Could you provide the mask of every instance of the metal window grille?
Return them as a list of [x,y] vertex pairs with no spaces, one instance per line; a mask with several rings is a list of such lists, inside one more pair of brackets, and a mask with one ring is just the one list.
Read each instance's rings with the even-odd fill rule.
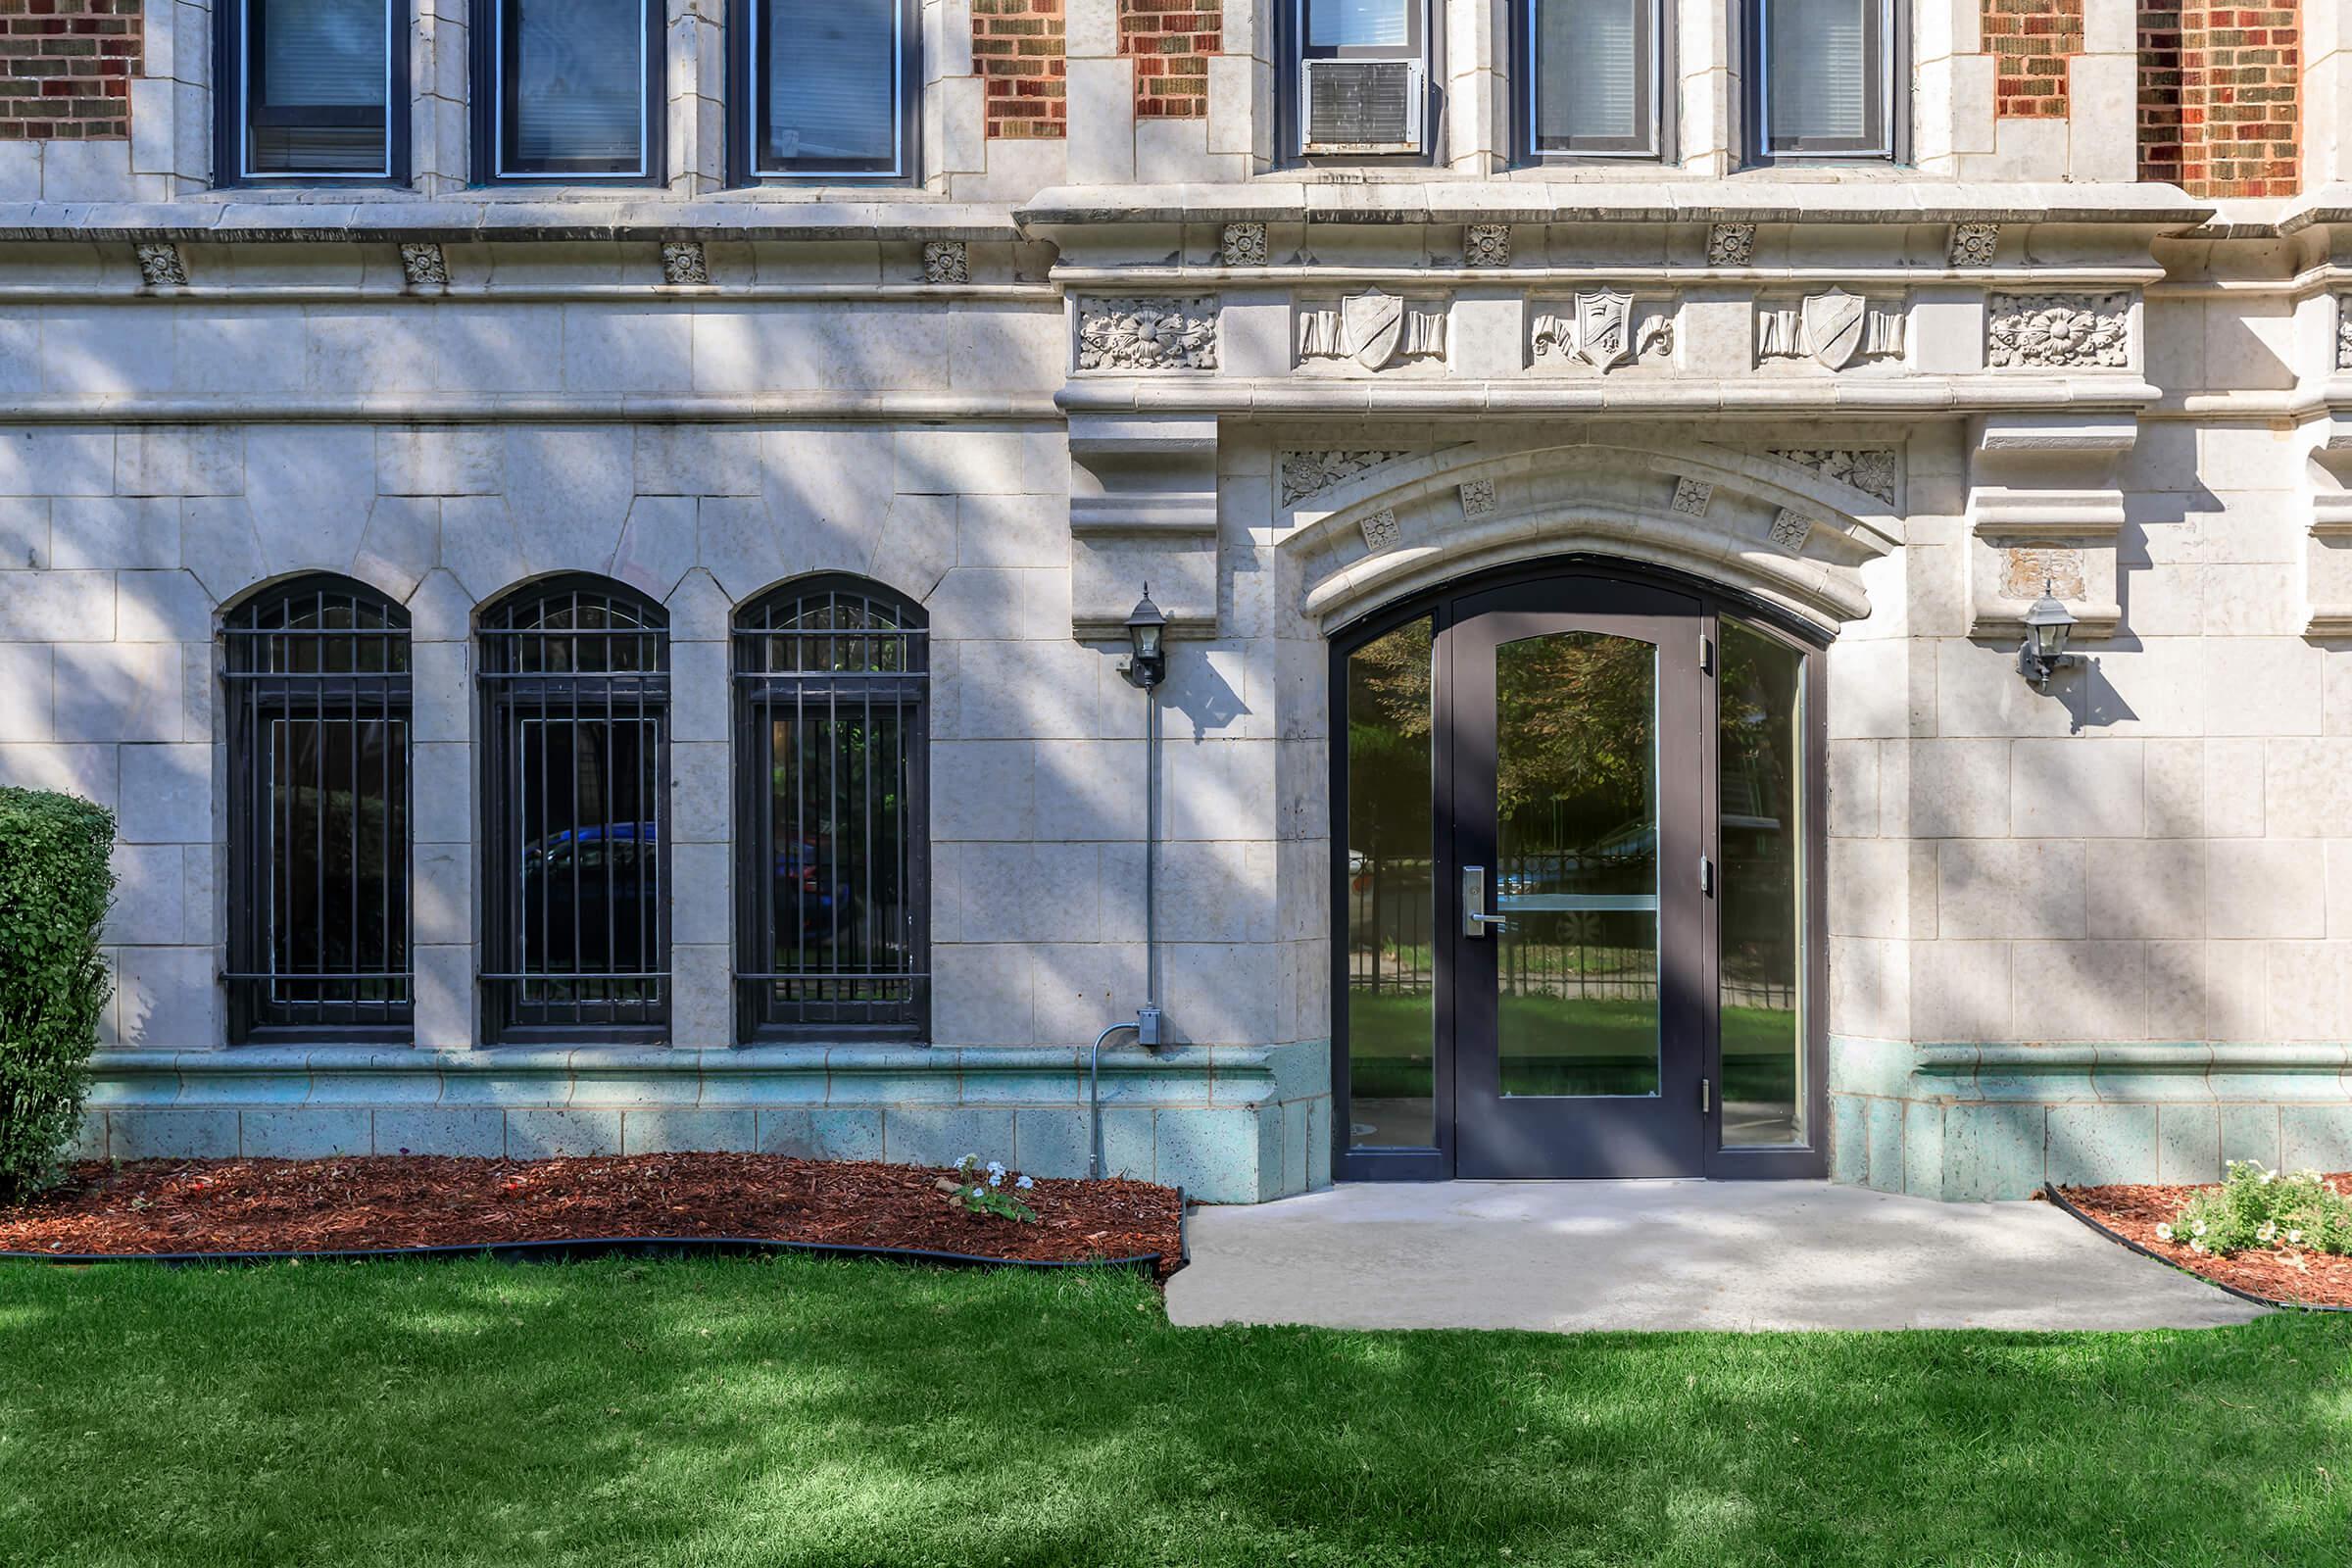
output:
[[410,717],[412,694],[407,613],[373,590],[346,578],[321,576],[299,579],[247,602],[226,616],[221,632],[221,673],[227,698],[230,805],[228,996],[231,1039],[407,1039],[412,1020]]
[[797,581],[755,602],[737,615],[734,640],[738,773],[738,1017],[743,1037],[864,1031],[920,1037],[927,1032],[930,981],[928,966],[927,631],[920,610],[886,589],[852,577]]
[[617,582],[570,576],[543,582],[494,607],[480,622],[478,681],[482,700],[484,1012],[488,1039],[514,1042],[590,1030],[611,1038],[661,1040],[666,1033],[670,981],[667,833],[669,672],[666,616],[660,607]]

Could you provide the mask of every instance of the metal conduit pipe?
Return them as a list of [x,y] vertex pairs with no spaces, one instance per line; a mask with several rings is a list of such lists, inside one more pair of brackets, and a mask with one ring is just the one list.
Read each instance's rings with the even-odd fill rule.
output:
[[1155,692],[1167,672],[1164,646],[1165,616],[1150,598],[1149,586],[1127,620],[1131,655],[1120,666],[1120,675],[1142,692],[1147,706],[1147,815],[1145,827],[1146,1000],[1135,1020],[1112,1023],[1099,1034],[1089,1052],[1090,1176],[1099,1179],[1104,1174],[1100,1087],[1100,1062],[1102,1046],[1123,1029],[1135,1032],[1139,1045],[1151,1050],[1163,1044],[1156,922],[1156,858],[1160,802],[1160,707]]

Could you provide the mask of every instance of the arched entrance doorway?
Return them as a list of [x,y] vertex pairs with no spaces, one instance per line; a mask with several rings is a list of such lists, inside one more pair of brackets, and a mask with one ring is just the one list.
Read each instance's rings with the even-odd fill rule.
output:
[[1819,633],[1796,617],[1669,572],[1592,557],[1515,564],[1434,589],[1352,623],[1332,638],[1335,1174],[1342,1178],[1816,1176],[1826,1173],[1821,844],[1824,838],[1823,663]]

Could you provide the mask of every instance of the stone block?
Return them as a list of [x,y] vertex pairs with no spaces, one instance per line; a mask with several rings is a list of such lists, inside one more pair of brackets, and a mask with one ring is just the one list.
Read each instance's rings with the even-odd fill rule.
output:
[[2320,938],[2326,934],[2325,854],[2320,844],[2278,839],[2254,840],[2211,840],[2207,847],[2206,877],[2207,933],[2214,938]]
[[[172,643],[66,643],[56,647],[53,692],[55,735],[62,742],[173,743],[184,739],[186,680],[183,644]],[[178,768],[178,761],[150,756],[143,766]],[[5,595],[10,577],[0,577],[0,595]],[[209,784],[209,762],[202,766]]]
[[174,569],[181,565],[179,500],[175,497],[58,498],[52,505],[52,565],[58,570]]
[[1936,1102],[1910,1102],[1903,1103],[1903,1176],[1901,1191],[1931,1198],[1941,1196],[1944,1166],[1943,1130],[1945,1107]]
[[107,639],[115,636],[115,578],[111,572],[38,572],[10,570],[0,573],[0,642],[60,642],[76,639]]
[[1205,1202],[1255,1202],[1281,1180],[1278,1144],[1281,1122],[1279,1107],[1196,1109],[1158,1109],[1153,1118],[1153,1181],[1182,1188],[1189,1198]]
[[621,1110],[512,1109],[507,1112],[507,1158],[547,1158],[619,1154],[621,1151]]
[[1946,938],[2065,938],[2082,936],[2086,929],[2083,845],[2068,840],[2007,841],[1949,840],[1939,847],[1939,935]]
[[2035,1102],[1989,1104],[1953,1104],[1946,1109],[1943,1200],[1976,1201],[2027,1198],[2042,1181],[2044,1150],[2044,1107]]
[[181,1110],[142,1109],[108,1112],[110,1157],[124,1161],[155,1159],[233,1158],[239,1154],[239,1111],[226,1108]]
[[1008,1108],[969,1107],[903,1107],[892,1103],[883,1109],[884,1156],[889,1162],[940,1167],[950,1166],[966,1153],[977,1153],[983,1162],[994,1159],[1010,1164],[1014,1149],[1014,1112]]
[[134,745],[121,748],[122,802],[118,821],[120,841],[131,844],[209,844],[214,838],[212,748],[200,745]]
[[825,1160],[879,1160],[884,1157],[883,1113],[879,1108],[856,1109],[835,1108],[760,1110],[757,1112],[758,1152]]
[[2106,1183],[2142,1183],[2158,1181],[2157,1106],[2143,1104],[2053,1105],[2047,1108],[2045,1164],[2046,1178],[2067,1185],[2094,1185]]
[[427,1106],[397,1109],[377,1109],[372,1112],[373,1152],[380,1154],[451,1155],[497,1158],[505,1156],[505,1112],[494,1108],[463,1109]]
[[373,1152],[370,1112],[363,1108],[339,1107],[299,1107],[279,1109],[239,1111],[240,1154],[247,1158],[317,1158],[367,1154]]
[[2142,743],[2136,740],[2076,739],[2061,741],[2019,739],[2011,748],[2011,831],[2021,838],[2139,838],[2144,832],[2144,775]]
[[2157,1182],[2190,1184],[2219,1180],[2223,1173],[2222,1108],[2213,1105],[2166,1104],[2158,1109]]
[[754,1152],[758,1147],[755,1122],[757,1113],[751,1109],[716,1109],[665,1106],[622,1111],[621,1119],[621,1152],[625,1154],[677,1151]]
[[1871,1097],[1865,1101],[1866,1184],[1876,1190],[1901,1193],[1906,1187],[1904,1145],[1906,1102]]
[[2257,1160],[2267,1169],[2281,1168],[2281,1107],[2262,1104],[2225,1104],[2218,1106],[2220,1154],[2224,1163],[2240,1160]]

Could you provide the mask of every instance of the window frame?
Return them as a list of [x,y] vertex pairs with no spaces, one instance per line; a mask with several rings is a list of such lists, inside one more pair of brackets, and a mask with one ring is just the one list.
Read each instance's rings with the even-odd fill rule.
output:
[[911,184],[920,180],[923,78],[923,32],[918,0],[893,0],[896,65],[893,83],[897,129],[893,167],[885,171],[812,168],[760,169],[762,113],[769,90],[759,48],[760,27],[768,0],[728,0],[726,179],[731,188],[768,184]]
[[1675,155],[1679,117],[1675,9],[1665,0],[1648,0],[1643,38],[1648,67],[1645,94],[1646,145],[1603,146],[1599,142],[1551,150],[1540,147],[1538,126],[1542,81],[1538,66],[1538,9],[1544,0],[1520,0],[1512,8],[1512,66],[1524,78],[1523,90],[1513,91],[1514,162],[1523,167],[1592,163],[1671,162]]
[[[225,909],[226,959],[222,971],[229,1044],[410,1044],[414,1038],[416,976],[414,856],[415,645],[409,612],[378,589],[339,574],[311,571],[251,594],[222,613],[214,643],[223,697],[227,786]],[[275,755],[264,739],[270,725],[307,717],[317,724],[377,722],[398,730],[400,833],[397,845],[387,843],[385,871],[398,880],[403,968],[342,974],[279,972],[274,965],[274,896],[277,885]],[[276,668],[279,656],[300,645],[280,639],[372,638],[401,653],[400,668],[359,669],[309,672]],[[288,1003],[270,996],[273,982],[284,980],[401,980],[405,1000]],[[330,600],[349,601],[354,625],[340,629],[295,627],[292,612],[307,598],[322,612]],[[362,606],[382,620],[380,627],[356,624]],[[354,1019],[372,1011],[370,1021],[336,1021],[330,1015],[339,1009]],[[389,733],[382,793],[390,800]],[[384,905],[388,934],[392,905]]]
[[[251,93],[267,32],[265,0],[217,0],[213,31],[216,188],[320,183],[407,187],[411,182],[410,21],[407,0],[385,0],[387,35],[384,167],[379,171],[259,172],[250,168]],[[285,124],[321,122],[288,120]]]
[[1807,146],[1776,147],[1772,141],[1768,13],[1773,0],[1745,0],[1735,15],[1745,35],[1740,55],[1744,68],[1743,112],[1746,166],[1857,163],[1908,164],[1910,155],[1908,61],[1911,53],[1909,7],[1890,0],[1874,0],[1880,35],[1874,98],[1882,121],[1881,135],[1870,144],[1834,145],[1829,137]]
[[[479,974],[481,1037],[485,1045],[606,1044],[667,1044],[674,1014],[671,759],[673,737],[670,620],[664,607],[623,582],[576,571],[544,578],[510,591],[481,608],[473,636],[478,714],[477,765],[481,936]],[[600,713],[609,726],[625,716],[657,727],[648,795],[655,821],[652,968],[597,974],[527,969],[521,903],[511,885],[521,877],[525,856],[520,802],[511,786],[523,762],[522,731],[531,714],[577,723]],[[534,635],[635,637],[652,635],[652,667],[625,671],[559,672],[516,668],[508,642]],[[586,596],[626,607],[640,619],[637,627],[554,631],[518,624],[518,617],[567,596]],[[521,991],[533,979],[652,980],[652,1001],[528,1002]],[[576,1013],[602,1008],[603,1019],[554,1016],[566,1007]]]
[[[1282,163],[1290,167],[1404,167],[1437,165],[1444,126],[1443,74],[1445,69],[1444,28],[1437,24],[1436,0],[1407,0],[1408,43],[1403,46],[1309,46],[1308,10],[1311,0],[1287,0],[1278,14],[1280,33],[1276,100],[1276,130]],[[1305,62],[1321,59],[1396,60],[1415,64],[1422,70],[1420,151],[1386,153],[1325,153],[1306,150]]]
[[488,12],[488,24],[471,27],[471,107],[474,182],[481,185],[659,186],[666,183],[665,7],[657,0],[638,0],[645,38],[640,106],[640,168],[632,172],[508,168],[506,136],[511,113],[510,38],[509,21],[519,0],[475,0],[477,13]]
[[[930,672],[928,617],[919,603],[880,582],[851,573],[821,573],[781,582],[743,603],[730,619],[730,657],[734,741],[734,874],[736,886],[736,1037],[742,1044],[852,1038],[926,1044],[931,1038],[932,959],[930,908]],[[904,889],[910,996],[894,1018],[858,1020],[818,1016],[824,1009],[871,1004],[807,1003],[802,1016],[779,1016],[794,1004],[778,1003],[773,994],[779,978],[823,978],[824,969],[789,971],[774,968],[773,852],[768,805],[775,772],[771,725],[763,721],[779,696],[847,684],[874,703],[876,689],[906,711],[900,751],[906,777]],[[879,635],[901,637],[906,668],[896,671],[777,671],[769,668],[762,643],[781,634],[775,618],[817,597],[848,595],[890,609],[901,630]],[[790,635],[857,636],[837,630]]]

